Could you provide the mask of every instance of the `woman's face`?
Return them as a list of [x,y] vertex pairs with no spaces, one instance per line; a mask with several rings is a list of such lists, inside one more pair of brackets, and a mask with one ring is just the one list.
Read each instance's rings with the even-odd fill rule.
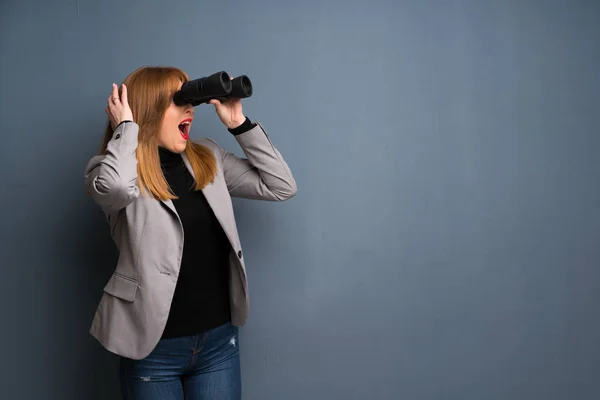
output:
[[[159,133],[158,138],[158,142],[159,146],[163,147],[172,152],[177,153],[181,153],[185,150],[189,136],[190,130],[194,116],[194,109],[192,105],[188,104],[177,106],[171,99],[171,103],[165,113]],[[178,89],[182,86],[180,84]]]

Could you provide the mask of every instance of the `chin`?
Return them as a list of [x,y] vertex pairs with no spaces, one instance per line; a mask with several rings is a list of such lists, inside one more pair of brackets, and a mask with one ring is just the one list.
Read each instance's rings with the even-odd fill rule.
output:
[[174,152],[177,153],[183,153],[185,150],[187,145],[187,141],[183,143],[179,143],[175,145]]

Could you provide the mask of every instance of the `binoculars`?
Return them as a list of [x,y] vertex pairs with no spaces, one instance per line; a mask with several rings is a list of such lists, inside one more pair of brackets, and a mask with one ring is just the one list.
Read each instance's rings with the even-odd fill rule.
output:
[[176,105],[180,106],[186,104],[190,104],[194,106],[204,103],[209,103],[211,99],[224,100],[234,98],[246,98],[252,96],[252,84],[249,78],[245,75],[240,76],[233,79],[224,71],[220,71],[209,76],[189,81],[183,84],[180,90],[174,94],[173,99]]

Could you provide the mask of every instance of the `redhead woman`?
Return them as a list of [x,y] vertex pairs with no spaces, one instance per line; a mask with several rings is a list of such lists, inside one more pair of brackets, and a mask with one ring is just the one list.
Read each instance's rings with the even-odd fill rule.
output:
[[296,195],[296,184],[290,169],[263,126],[245,117],[240,99],[210,100],[220,120],[239,145],[245,157],[238,157],[209,138],[192,141],[189,136],[194,120],[194,107],[189,105],[177,106],[172,97],[189,78],[185,72],[173,67],[143,67],[130,74],[120,87],[113,85],[106,109],[109,121],[99,155],[92,157],[85,170],[85,188],[105,214],[119,257],[111,277],[106,284],[89,332],[108,350],[120,356],[120,379],[123,398],[130,400],[192,400],[241,399],[241,382],[238,329],[246,322],[249,301],[244,259],[230,197],[275,201],[283,201]]

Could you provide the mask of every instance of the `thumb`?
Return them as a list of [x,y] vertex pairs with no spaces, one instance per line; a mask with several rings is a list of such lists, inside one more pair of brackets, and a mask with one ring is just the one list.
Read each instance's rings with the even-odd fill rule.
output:
[[208,102],[213,105],[217,108],[222,105],[220,101],[216,99],[213,99]]

